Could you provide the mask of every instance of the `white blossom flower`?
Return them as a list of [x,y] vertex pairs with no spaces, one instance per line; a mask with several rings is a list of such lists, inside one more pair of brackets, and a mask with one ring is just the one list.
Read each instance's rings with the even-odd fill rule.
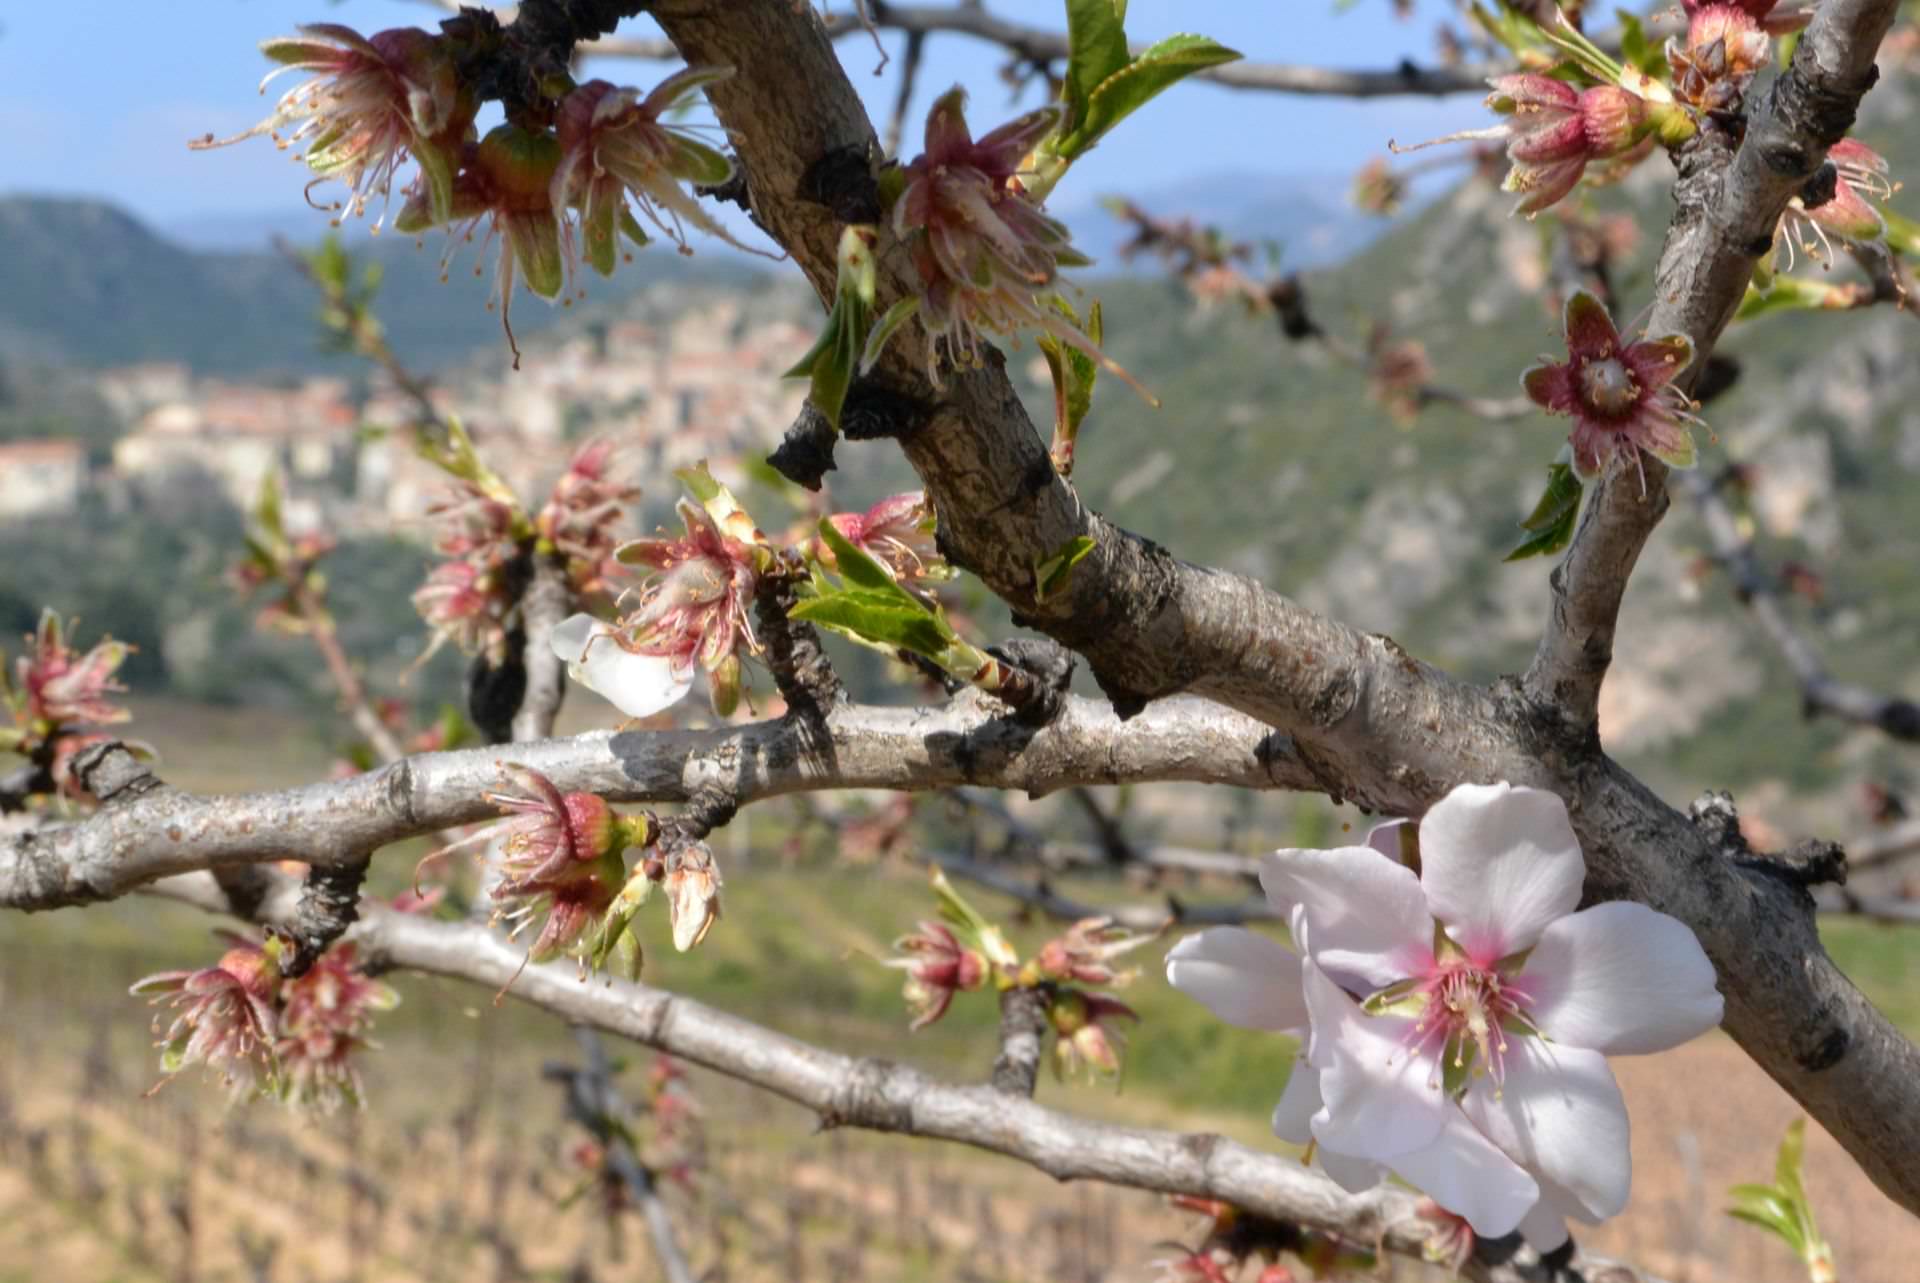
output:
[[587,614],[574,614],[553,630],[551,644],[556,655],[567,663],[570,677],[599,694],[631,718],[649,717],[679,702],[692,689],[696,667],[669,656],[635,652],[625,648],[617,630]]
[[[1563,804],[1549,792],[1503,785],[1459,787],[1431,809],[1419,825],[1419,874],[1398,859],[1399,833],[1377,829],[1366,846],[1324,851],[1283,850],[1267,858],[1261,879],[1271,903],[1291,920],[1303,957],[1251,932],[1215,930],[1182,941],[1169,957],[1169,980],[1234,1024],[1306,1034],[1305,1054],[1274,1117],[1281,1138],[1316,1143],[1328,1173],[1351,1188],[1370,1183],[1384,1164],[1491,1238],[1518,1228],[1539,1248],[1565,1242],[1565,1216],[1597,1222],[1623,1210],[1630,1179],[1626,1112],[1604,1055],[1648,1053],[1677,1045],[1718,1024],[1723,1010],[1711,965],[1686,926],[1641,904],[1611,903],[1576,912],[1586,869]],[[1534,1189],[1512,1178],[1515,1164]]]

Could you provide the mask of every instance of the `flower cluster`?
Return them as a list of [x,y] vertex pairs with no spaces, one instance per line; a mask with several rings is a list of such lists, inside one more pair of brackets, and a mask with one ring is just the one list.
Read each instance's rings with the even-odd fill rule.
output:
[[[683,952],[699,944],[720,914],[721,875],[706,843],[686,840],[645,812],[623,817],[598,796],[584,792],[563,793],[546,775],[521,764],[505,763],[500,767],[509,787],[487,792],[484,798],[503,812],[503,818],[426,858],[431,861],[460,848],[483,845],[492,848],[490,894],[495,922],[507,922],[513,938],[538,925],[527,959],[536,964],[566,955],[578,960],[583,972],[601,970],[617,959],[630,977],[638,977],[643,957],[632,922],[657,884],[665,891],[675,947]],[[641,853],[630,869],[626,856],[629,851]]]
[[428,507],[426,516],[438,526],[434,548],[443,559],[411,597],[416,610],[434,631],[433,640],[421,662],[449,640],[465,654],[485,656],[495,667],[504,660],[507,642],[506,618],[518,599],[516,579],[523,571],[523,554],[534,538],[534,529],[510,488],[482,462],[470,438],[456,422],[449,425],[449,442],[444,446],[422,445],[422,453],[446,472],[451,480],[441,497]]
[[195,147],[221,146],[266,133],[296,154],[318,182],[337,180],[349,189],[347,201],[329,207],[339,217],[363,215],[376,197],[382,202],[378,231],[403,165],[413,160],[419,174],[404,185],[395,228],[410,235],[446,225],[466,241],[485,223],[487,243],[497,246],[493,298],[518,364],[509,313],[516,280],[548,302],[574,294],[581,259],[606,276],[623,257],[620,241],[643,247],[649,240],[628,203],[687,252],[684,224],[732,240],[681,187],[682,182],[721,185],[734,174],[732,162],[683,124],[668,122],[707,86],[732,74],[727,68],[690,68],[674,74],[646,95],[599,80],[577,85],[564,76],[538,86],[541,110],[522,112],[477,138],[478,98],[458,69],[488,35],[478,24],[451,24],[438,35],[407,26],[364,36],[342,24],[311,24],[260,47],[281,69],[308,72],[311,78],[282,96],[269,118],[233,139],[199,141]]
[[921,285],[919,317],[930,338],[929,375],[938,386],[940,354],[957,367],[977,365],[982,331],[1009,336],[1031,328],[1105,362],[1096,345],[1052,299],[1060,267],[1085,266],[1089,261],[1072,248],[1068,228],[1045,213],[1018,180],[1027,156],[1058,123],[1061,109],[1052,105],[1024,115],[974,140],[964,119],[965,92],[957,87],[937,99],[926,121],[924,153],[903,169],[904,184],[890,211],[895,234],[908,244]]
[[550,550],[565,559],[569,583],[576,599],[611,604],[608,576],[614,565],[614,553],[620,541],[616,531],[626,508],[640,500],[640,488],[612,479],[617,450],[609,440],[590,441],[577,451],[533,522],[542,550]]
[[1569,356],[1564,363],[1548,359],[1524,372],[1521,383],[1528,397],[1551,413],[1571,416],[1575,423],[1570,437],[1575,473],[1586,479],[1598,477],[1617,456],[1626,456],[1644,474],[1639,452],[1644,451],[1674,468],[1691,468],[1696,457],[1690,425],[1698,423],[1691,403],[1673,381],[1691,363],[1692,346],[1684,336],[1665,336],[1624,343],[1603,303],[1583,290],[1567,300],[1564,329]]
[[634,718],[649,716],[675,704],[689,692],[697,670],[707,672],[712,708],[721,716],[730,715],[739,702],[743,677],[742,655],[760,650],[752,628],[753,599],[772,558],[772,547],[726,488],[713,480],[703,464],[678,474],[698,502],[684,499],[677,505],[685,533],[631,541],[615,552],[620,563],[645,567],[650,573],[636,593],[636,602],[612,626],[584,614],[573,616],[554,632],[553,646],[576,679]]
[[[11,678],[0,654],[0,704],[13,724],[0,726],[0,751],[16,753],[37,764],[56,792],[75,797],[82,791],[70,768],[80,750],[115,737],[87,728],[128,722],[132,713],[108,698],[126,691],[114,675],[134,648],[106,637],[84,653],[77,653],[65,640],[71,629],[51,609],[43,610],[36,632],[27,638],[27,652],[15,659]],[[150,753],[143,744],[131,747]]]
[[164,1027],[157,1016],[154,1024],[167,1081],[197,1063],[217,1075],[237,1102],[259,1095],[272,1095],[303,1109],[332,1113],[343,1103],[359,1106],[364,1098],[356,1062],[357,1053],[375,1048],[369,1037],[373,1014],[397,1006],[399,996],[361,970],[351,943],[334,944],[301,978],[285,980],[280,970],[281,941],[271,937],[263,944],[229,933],[227,950],[213,967],[157,973],[135,983],[129,991],[177,1013]]
[[905,972],[903,996],[912,1018],[910,1029],[917,1031],[944,1017],[956,994],[991,987],[997,992],[1024,990],[1038,995],[1053,1037],[1052,1062],[1057,1077],[1116,1077],[1126,1045],[1120,1022],[1139,1020],[1137,1012],[1116,998],[1093,989],[1125,987],[1138,972],[1113,965],[1115,959],[1152,939],[1117,926],[1109,917],[1079,920],[1024,961],[1003,932],[963,897],[941,873],[935,873],[933,883],[940,909],[940,920],[921,920],[914,931],[898,938],[883,965]]
[[1623,1210],[1631,1181],[1625,1106],[1604,1059],[1609,1054],[1643,1054],[1673,1047],[1718,1024],[1723,1010],[1712,967],[1684,924],[1639,904],[1609,903],[1578,911],[1586,867],[1563,804],[1549,792],[1501,785],[1461,785],[1432,807],[1414,831],[1399,823],[1374,831],[1367,846],[1326,851],[1284,850],[1266,858],[1260,879],[1270,902],[1290,924],[1296,952],[1249,930],[1218,928],[1186,938],[1168,955],[1168,980],[1232,1024],[1303,1035],[1303,1051],[1274,1114],[1280,1138],[1313,1146],[1328,1175],[1352,1191],[1370,1187],[1391,1170],[1485,1237],[1518,1231],[1543,1252],[1566,1242],[1566,1217],[1597,1223]]

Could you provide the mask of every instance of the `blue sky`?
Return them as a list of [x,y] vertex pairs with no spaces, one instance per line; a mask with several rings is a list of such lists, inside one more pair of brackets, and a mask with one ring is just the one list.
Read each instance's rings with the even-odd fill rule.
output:
[[[78,0],[65,4],[0,5],[0,190],[103,196],[162,226],[233,217],[285,218],[303,209],[300,172],[263,139],[212,153],[189,153],[187,138],[237,132],[266,114],[269,103],[254,91],[266,65],[255,44],[302,21],[340,21],[367,31],[398,25],[432,26],[443,15],[421,0],[179,0],[155,9],[124,0]],[[1348,175],[1389,138],[1430,136],[1477,121],[1474,100],[1384,99],[1367,103],[1234,92],[1194,84],[1181,87],[1137,116],[1077,168],[1069,183],[1084,194],[1163,187],[1167,181],[1238,173]],[[1132,0],[1127,26],[1137,38],[1150,39],[1181,30],[1201,30],[1257,59],[1341,66],[1388,66],[1404,57],[1431,60],[1433,25],[1447,6],[1428,0],[1409,23],[1391,18],[1387,0],[1362,0],[1337,13],[1335,0]],[[996,74],[1001,57],[991,46],[955,35],[930,41],[914,111],[954,82],[970,86],[976,127],[984,129],[1015,110]],[[840,54],[878,121],[884,122],[897,89],[898,60],[877,78],[872,42],[856,37],[839,43]],[[659,64],[608,60],[589,65],[591,74],[644,86],[661,75]],[[1049,0],[991,0],[991,8],[1027,21],[1060,25],[1060,8]]]

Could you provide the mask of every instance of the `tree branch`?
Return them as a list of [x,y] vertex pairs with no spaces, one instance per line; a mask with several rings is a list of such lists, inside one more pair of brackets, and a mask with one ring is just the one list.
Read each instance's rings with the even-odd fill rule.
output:
[[[1758,258],[1771,251],[1781,213],[1852,125],[1860,101],[1878,76],[1873,60],[1898,11],[1899,0],[1826,0],[1799,41],[1792,65],[1775,83],[1740,140],[1709,116],[1698,135],[1677,151],[1676,210],[1656,271],[1649,334],[1685,335],[1693,345],[1694,360],[1684,379],[1691,387],[1740,303]],[[1600,687],[1609,665],[1620,602],[1641,550],[1669,506],[1666,465],[1643,455],[1645,494],[1637,469],[1616,468],[1595,484],[1566,557],[1553,573],[1551,618],[1523,685],[1529,697],[1556,710],[1574,733],[1594,733]]]
[[1832,678],[1812,643],[1796,631],[1787,616],[1774,579],[1761,567],[1751,541],[1740,534],[1733,515],[1715,482],[1697,472],[1683,476],[1679,481],[1699,511],[1718,560],[1728,572],[1737,599],[1745,605],[1797,677],[1807,715],[1825,714],[1882,730],[1896,739],[1920,742],[1920,709],[1910,700],[1888,696]]
[[[1437,96],[1485,92],[1487,78],[1511,69],[1501,65],[1422,67],[1405,59],[1392,69],[1350,70],[1241,61],[1205,70],[1196,76],[1226,88],[1316,96],[1370,97],[1404,95]],[[871,1],[873,24],[880,29],[907,33],[910,44],[933,34],[958,34],[998,45],[1025,63],[1043,65],[1066,60],[1069,46],[1064,33],[1014,22],[976,5],[913,6]],[[580,52],[587,56],[672,60],[680,56],[673,42],[640,38],[608,37],[583,46]],[[867,30],[854,15],[827,14],[821,26],[835,40]],[[1137,43],[1131,47],[1136,54],[1146,46]]]
[[[38,826],[0,841],[0,908],[44,909],[114,898],[161,876],[228,865],[295,859],[321,867],[347,865],[389,843],[428,831],[495,818],[482,793],[500,783],[500,763],[511,760],[546,774],[563,792],[588,791],[615,802],[685,802],[704,789],[722,789],[738,804],[795,792],[851,788],[926,790],[977,782],[1041,793],[1073,785],[1162,779],[1262,788],[1312,788],[1314,780],[1278,737],[1250,719],[1199,701],[1173,701],[1124,726],[1108,707],[1069,699],[1057,721],[1039,730],[1014,723],[990,698],[968,690],[941,707],[910,709],[840,704],[818,725],[796,718],[702,731],[600,732],[527,744],[416,755],[374,772],[305,787],[246,795],[196,796],[166,786],[117,744],[106,756],[110,767],[82,775],[104,805],[77,823]],[[105,749],[81,756],[93,765]]]
[[520,598],[521,626],[525,636],[523,663],[526,674],[525,692],[511,722],[512,740],[517,743],[549,738],[566,692],[566,667],[550,645],[552,632],[572,611],[573,605],[564,569],[558,556],[535,553],[531,580]]

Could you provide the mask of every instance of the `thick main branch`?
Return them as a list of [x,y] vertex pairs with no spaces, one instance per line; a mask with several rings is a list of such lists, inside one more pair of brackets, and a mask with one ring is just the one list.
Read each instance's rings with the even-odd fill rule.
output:
[[501,763],[512,761],[544,773],[563,791],[591,792],[614,802],[684,802],[703,789],[724,791],[736,805],[795,792],[857,788],[923,790],[977,784],[1042,793],[1069,786],[1171,780],[1263,788],[1312,788],[1314,783],[1283,740],[1252,719],[1198,700],[1171,701],[1124,725],[1106,706],[1069,699],[1056,721],[1038,730],[1013,722],[994,701],[969,690],[940,708],[892,708],[841,704],[824,717],[824,735],[806,719],[792,718],[705,731],[593,732],[570,738],[414,756],[355,778],[250,795],[198,796],[163,786],[123,751],[113,761],[146,781],[136,796],[115,800],[81,822],[33,827],[0,837],[0,908],[44,909],[114,898],[156,878],[189,871],[288,859],[323,865],[348,862],[403,838],[495,817],[481,794],[502,784]]

